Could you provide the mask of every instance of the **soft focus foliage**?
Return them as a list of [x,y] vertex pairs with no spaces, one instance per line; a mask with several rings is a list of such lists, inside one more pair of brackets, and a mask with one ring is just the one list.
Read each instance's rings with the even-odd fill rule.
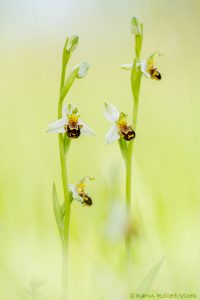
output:
[[[1,131],[0,182],[0,299],[5,300],[31,299],[28,293],[33,277],[45,283],[39,287],[40,300],[60,299],[61,287],[61,247],[54,217],[52,198],[52,182],[56,183],[59,201],[62,196],[60,181],[57,136],[45,134],[45,130],[50,121],[57,118],[56,110],[59,91],[62,49],[67,34],[78,34],[80,38],[78,47],[72,58],[70,68],[83,59],[91,65],[86,78],[76,81],[67,99],[79,106],[81,114],[96,131],[97,138],[81,138],[72,142],[69,154],[69,175],[71,184],[88,174],[96,178],[95,184],[88,185],[88,192],[92,197],[94,205],[90,207],[82,207],[76,202],[72,203],[71,243],[70,248],[70,293],[73,299],[108,299],[125,300],[136,289],[148,272],[165,255],[165,260],[151,287],[151,291],[168,292],[197,292],[199,287],[200,220],[199,216],[200,202],[199,174],[200,164],[199,155],[200,149],[199,130],[200,99],[199,83],[200,23],[200,4],[198,0],[142,0],[108,1],[104,0],[44,1],[11,1],[1,0],[0,5],[0,35],[1,43],[0,54],[1,76],[0,81],[1,99],[0,122]],[[133,240],[131,274],[129,283],[124,280],[123,211],[115,208],[123,204],[124,166],[116,143],[105,147],[104,136],[109,126],[103,115],[105,101],[114,102],[121,111],[131,112],[131,91],[129,73],[121,70],[120,65],[131,60],[134,49],[133,36],[130,32],[130,19],[135,14],[144,24],[143,59],[158,49],[164,55],[156,62],[163,78],[160,82],[142,79],[138,124],[134,153],[134,197],[133,213],[134,219],[131,229]]]

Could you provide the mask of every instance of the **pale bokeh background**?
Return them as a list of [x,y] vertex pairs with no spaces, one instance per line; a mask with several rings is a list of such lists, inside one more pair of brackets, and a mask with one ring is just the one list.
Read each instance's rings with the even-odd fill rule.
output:
[[[0,97],[1,101],[0,120],[1,135],[0,178],[0,300],[30,299],[25,290],[33,276],[44,280],[45,284],[41,288],[41,299],[60,299],[61,248],[53,214],[51,192],[53,180],[57,185],[61,199],[60,169],[58,153],[57,136],[45,134],[46,126],[56,118],[61,62],[61,53],[66,35],[77,33],[80,37],[80,43],[70,63],[70,67],[81,61],[88,61],[91,66],[87,77],[76,81],[67,99],[78,105],[82,118],[96,130],[97,138],[83,137],[73,143],[69,156],[69,181],[73,183],[88,174],[97,178],[88,188],[94,202],[93,208],[83,208],[76,203],[72,207],[70,283],[71,299],[127,299],[154,264],[165,254],[165,261],[150,291],[169,292],[198,292],[199,283],[200,221],[199,215],[200,179],[199,173],[200,165],[199,115],[200,111],[199,71],[200,35],[200,4],[198,0],[107,0],[12,1],[1,0],[0,5]],[[122,110],[131,114],[132,102],[129,73],[119,69],[120,64],[131,62],[133,53],[133,39],[128,25],[132,16],[138,16],[144,23],[143,58],[158,50],[165,55],[156,60],[163,79],[159,82],[144,79],[142,83],[137,134],[134,156],[134,214],[137,225],[137,237],[133,239],[131,278],[128,284],[124,281],[124,249],[123,240],[109,234],[110,215],[114,204],[123,202],[124,167],[117,145],[104,146],[104,135],[109,126],[103,116],[103,107],[105,100],[114,103]],[[116,230],[119,223],[115,220]]]

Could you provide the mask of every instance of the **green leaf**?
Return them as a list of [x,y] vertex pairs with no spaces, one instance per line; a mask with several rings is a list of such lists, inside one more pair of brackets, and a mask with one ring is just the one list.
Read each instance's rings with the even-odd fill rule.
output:
[[132,91],[134,98],[135,104],[136,106],[139,99],[139,95],[141,79],[142,74],[141,70],[137,68],[136,62],[136,58],[134,61],[133,68],[131,74],[131,83]]
[[63,219],[65,217],[66,205],[64,202],[61,206],[61,213]]
[[62,237],[64,228],[62,213],[60,203],[59,204],[56,188],[55,183],[53,183],[53,204],[54,214],[58,228],[60,234]]
[[155,278],[159,271],[164,261],[165,257],[161,257],[163,258],[157,263],[156,263],[146,276],[142,282],[140,284],[137,290],[138,293],[144,293],[148,292],[152,284],[155,279]]

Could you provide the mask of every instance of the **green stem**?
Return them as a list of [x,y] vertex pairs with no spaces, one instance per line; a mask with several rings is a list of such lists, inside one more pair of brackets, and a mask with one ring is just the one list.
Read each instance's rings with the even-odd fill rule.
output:
[[65,153],[64,148],[64,144],[63,135],[61,134],[59,134],[59,146],[60,156],[61,168],[62,180],[64,196],[65,208],[65,213],[64,232],[64,236],[63,241],[65,245],[68,244],[69,230],[70,209],[70,199],[68,187],[67,171],[66,164]]
[[[130,140],[129,144],[127,156],[126,163],[126,187],[125,185],[126,193],[126,211],[128,222],[129,224],[131,217],[131,191],[132,173],[132,148],[133,142],[131,141]],[[125,243],[126,247],[126,251],[127,259],[129,262],[130,253],[131,237],[129,233],[127,231]]]
[[[64,139],[63,134],[60,133],[58,136],[59,142],[59,149],[60,157],[61,169],[62,179],[64,198],[65,207],[64,228],[64,233],[62,241],[62,250],[63,260],[62,264],[63,272],[63,300],[67,300],[68,298],[68,256],[69,236],[70,214],[70,197],[68,188],[67,169],[65,155],[64,143]],[[61,92],[63,89],[64,84],[65,80],[66,66],[68,64],[64,63],[62,69],[61,77],[60,90],[60,95],[58,107],[58,119],[62,118],[62,107],[64,98],[61,97]]]
[[60,84],[60,95],[61,93],[61,92],[63,88],[65,80],[66,68],[71,55],[70,52],[66,52],[66,42],[63,49],[62,67],[61,77]]
[[[138,113],[139,95],[140,90],[141,74],[142,73],[137,70],[137,61],[138,63],[142,44],[142,39],[140,42],[140,48],[139,52],[136,52],[136,58],[134,59],[132,72],[131,73],[131,85],[134,102],[134,106],[132,118],[132,124],[134,128],[136,131]],[[128,222],[128,223],[131,222],[131,206],[132,184],[132,161],[133,151],[135,139],[134,139],[129,142],[128,147],[126,161],[126,211]],[[129,231],[126,236],[125,244],[126,246],[126,251],[127,263],[129,263],[130,254],[131,242],[131,235]]]

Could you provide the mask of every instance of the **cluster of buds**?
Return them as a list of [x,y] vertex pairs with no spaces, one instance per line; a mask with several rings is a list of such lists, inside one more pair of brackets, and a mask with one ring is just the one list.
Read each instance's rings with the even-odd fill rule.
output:
[[[66,63],[67,56],[68,58],[76,48],[78,44],[79,40],[79,37],[76,35],[74,35],[69,38],[66,39],[65,45],[63,51],[63,63]],[[78,74],[76,74],[76,78],[81,78],[85,77],[89,68],[89,67],[88,63],[84,62],[81,63],[75,66],[72,70],[73,73],[74,71]]]

